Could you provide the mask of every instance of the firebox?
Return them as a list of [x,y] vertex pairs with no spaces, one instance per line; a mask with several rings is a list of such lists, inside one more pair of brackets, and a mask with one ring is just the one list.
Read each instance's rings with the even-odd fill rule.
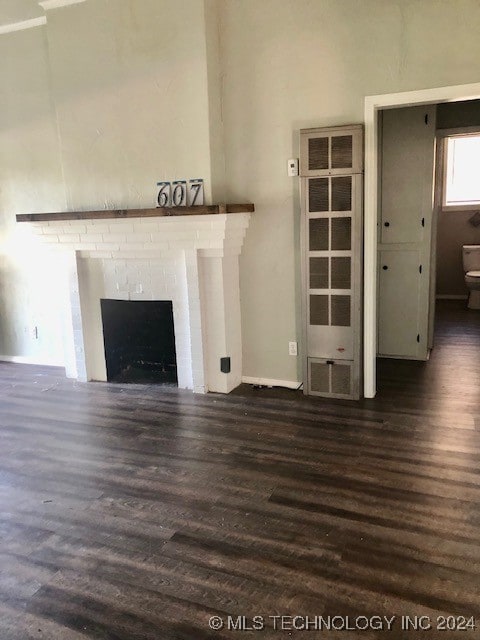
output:
[[101,299],[101,308],[107,377],[107,381],[122,382],[177,384],[177,374],[173,308],[172,301],[131,301],[108,299]]

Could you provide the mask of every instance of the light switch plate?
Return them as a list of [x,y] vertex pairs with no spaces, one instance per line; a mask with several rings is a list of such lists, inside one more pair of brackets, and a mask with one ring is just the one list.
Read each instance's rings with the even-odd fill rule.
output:
[[287,163],[287,172],[289,177],[294,177],[299,175],[299,162],[298,158],[292,158],[294,159],[289,159]]

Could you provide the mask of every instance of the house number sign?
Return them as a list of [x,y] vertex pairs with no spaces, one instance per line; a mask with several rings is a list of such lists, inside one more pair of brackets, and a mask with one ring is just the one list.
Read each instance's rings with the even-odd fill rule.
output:
[[176,207],[202,205],[204,204],[204,186],[203,179],[192,179],[188,180],[166,181],[156,183],[159,188],[157,199],[157,203],[159,207]]

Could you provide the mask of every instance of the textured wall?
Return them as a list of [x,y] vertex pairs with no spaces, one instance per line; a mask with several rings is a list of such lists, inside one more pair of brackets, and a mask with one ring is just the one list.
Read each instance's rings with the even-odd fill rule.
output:
[[[480,4],[475,0],[223,0],[87,0],[81,4],[48,12],[48,26],[0,37],[0,190],[1,240],[10,239],[13,213],[32,210],[148,205],[155,196],[155,182],[161,178],[204,177],[217,196],[225,190],[230,200],[250,200],[256,204],[241,260],[242,325],[245,375],[295,381],[299,374],[299,360],[288,355],[288,341],[300,338],[299,217],[298,181],[286,177],[286,159],[298,156],[298,130],[303,127],[363,122],[364,97],[368,95],[480,81],[478,62],[480,55]],[[31,269],[17,271],[14,263],[22,254],[3,251],[0,293],[4,332],[0,351],[13,355],[34,355],[39,346],[22,337],[33,316],[26,301],[34,289]],[[46,317],[40,334],[50,337],[39,352],[46,358],[59,353],[53,337],[54,321]]]
[[246,197],[257,204],[241,257],[241,282],[244,358],[244,375],[296,380],[298,362],[288,354],[288,340],[300,339],[299,208],[296,180],[286,177],[286,159],[298,156],[298,132],[299,128],[363,122],[364,96],[480,81],[478,62],[480,42],[476,35],[480,24],[480,4],[475,0],[440,1],[436,0],[249,0],[226,0],[223,4],[222,30],[227,181],[230,198]]

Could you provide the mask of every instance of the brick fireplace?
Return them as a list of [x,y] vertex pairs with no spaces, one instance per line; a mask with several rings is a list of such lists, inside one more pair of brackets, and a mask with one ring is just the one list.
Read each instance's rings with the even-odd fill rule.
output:
[[[28,220],[42,243],[63,256],[61,263],[68,271],[69,304],[65,322],[65,363],[67,376],[84,381],[107,379],[101,311],[101,300],[163,300],[172,302],[175,333],[178,386],[199,393],[210,391],[227,393],[241,383],[242,360],[238,261],[249,220],[250,212],[207,215],[159,216],[100,219],[40,219],[30,216]],[[231,369],[227,374],[220,371],[220,358],[230,357]]]

